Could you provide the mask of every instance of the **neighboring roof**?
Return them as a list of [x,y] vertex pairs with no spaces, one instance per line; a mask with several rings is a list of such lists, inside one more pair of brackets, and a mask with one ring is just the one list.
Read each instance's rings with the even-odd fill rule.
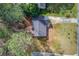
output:
[[44,3],[38,3],[38,7],[42,9],[45,9],[46,8],[46,4]]

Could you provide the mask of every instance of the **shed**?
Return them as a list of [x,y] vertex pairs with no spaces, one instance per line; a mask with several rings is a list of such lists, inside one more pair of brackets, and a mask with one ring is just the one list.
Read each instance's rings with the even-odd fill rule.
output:
[[47,17],[43,16],[39,16],[37,17],[33,17],[32,21],[34,32],[34,36],[41,36],[42,37],[47,36],[48,28],[48,21]]

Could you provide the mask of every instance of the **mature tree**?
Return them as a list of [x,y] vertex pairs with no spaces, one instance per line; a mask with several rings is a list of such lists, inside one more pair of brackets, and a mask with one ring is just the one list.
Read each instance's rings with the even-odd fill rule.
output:
[[25,4],[21,4],[21,6],[27,17],[28,16],[38,16],[39,14],[39,9],[37,5],[37,4],[30,3],[32,4],[27,4],[23,3]]
[[23,16],[24,16],[21,8],[20,8],[18,4],[0,4],[0,16],[2,16],[2,18],[6,21],[10,23],[11,22],[16,22],[22,20]]

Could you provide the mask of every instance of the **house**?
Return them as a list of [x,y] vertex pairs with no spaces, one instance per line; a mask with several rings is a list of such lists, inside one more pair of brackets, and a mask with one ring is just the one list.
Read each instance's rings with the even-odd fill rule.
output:
[[39,37],[46,37],[48,34],[48,17],[44,16],[39,16],[37,17],[33,17],[32,19],[33,31],[34,32],[33,35]]

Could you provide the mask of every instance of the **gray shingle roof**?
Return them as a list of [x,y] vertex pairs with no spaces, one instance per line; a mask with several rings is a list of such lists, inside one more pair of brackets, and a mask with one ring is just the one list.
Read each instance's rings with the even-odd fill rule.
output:
[[48,20],[44,20],[46,19],[42,16],[38,16],[40,17],[33,18],[32,21],[33,26],[34,30],[34,36],[47,36],[48,23]]

